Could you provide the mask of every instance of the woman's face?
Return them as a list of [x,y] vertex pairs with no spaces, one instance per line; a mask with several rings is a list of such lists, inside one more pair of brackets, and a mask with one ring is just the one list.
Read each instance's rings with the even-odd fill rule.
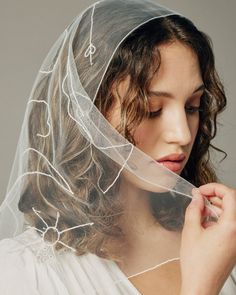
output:
[[[200,99],[204,91],[203,83],[200,71],[198,59],[194,52],[189,47],[178,42],[162,45],[159,48],[161,55],[161,65],[158,72],[153,78],[151,82],[149,94],[150,117],[142,122],[136,129],[134,133],[134,137],[137,147],[156,160],[171,154],[184,154],[185,158],[182,162],[179,169],[175,168],[174,172],[180,174],[188,160],[196,137],[199,126],[199,113]],[[108,119],[114,127],[118,126],[120,122],[120,106],[119,99],[117,99],[109,115]],[[129,83],[129,77],[118,85],[118,91],[121,98],[125,93]],[[114,91],[114,96],[118,95]]]

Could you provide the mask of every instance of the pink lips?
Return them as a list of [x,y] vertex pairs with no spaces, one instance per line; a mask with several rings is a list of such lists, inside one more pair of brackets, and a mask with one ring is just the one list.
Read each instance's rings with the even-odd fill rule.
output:
[[157,162],[163,165],[170,170],[174,172],[176,172],[180,170],[183,166],[183,162],[185,158],[186,158],[184,154],[171,154],[157,160]]

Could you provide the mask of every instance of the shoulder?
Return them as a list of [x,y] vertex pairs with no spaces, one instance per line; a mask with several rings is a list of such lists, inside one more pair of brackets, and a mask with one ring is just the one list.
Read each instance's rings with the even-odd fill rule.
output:
[[[24,244],[19,241],[18,240],[20,236],[19,237],[11,238],[3,239],[5,240],[0,241],[0,266],[1,268],[9,266],[17,259],[17,262],[19,263],[22,258],[28,253],[25,252],[26,248],[25,248]],[[20,265],[21,263],[20,264],[17,265]]]
[[12,259],[16,259],[19,263],[19,265],[24,264],[29,256],[33,259],[32,246],[38,241],[40,241],[36,234],[31,230],[28,230],[15,237],[11,238],[4,239],[0,241],[0,263],[1,261],[0,267],[2,268],[3,265],[10,265],[12,261]]
[[[13,238],[0,241],[0,294],[15,295],[28,295],[49,294],[54,295],[85,294],[83,290],[88,289],[87,294],[95,294],[93,283],[91,280],[97,273],[101,273],[101,265],[95,255],[90,254],[88,255],[77,256],[71,251],[63,251],[58,253],[52,250],[52,247],[47,244],[43,241],[41,236],[31,229]],[[73,280],[73,286],[70,284]],[[96,267],[96,274],[94,269]]]
[[26,232],[17,237],[0,241],[0,294],[38,294],[36,290],[35,264],[35,257],[30,249],[26,248],[27,237],[30,232]]

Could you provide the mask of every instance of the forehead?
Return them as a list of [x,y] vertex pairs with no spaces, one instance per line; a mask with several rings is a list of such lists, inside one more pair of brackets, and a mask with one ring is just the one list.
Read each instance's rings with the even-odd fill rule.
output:
[[170,89],[173,91],[190,91],[194,89],[202,83],[201,71],[200,70],[198,58],[194,51],[186,45],[179,42],[173,42],[175,43],[165,44],[158,47],[161,57],[161,64],[159,69],[152,79],[150,87],[151,89],[155,88],[158,90],[166,90]]

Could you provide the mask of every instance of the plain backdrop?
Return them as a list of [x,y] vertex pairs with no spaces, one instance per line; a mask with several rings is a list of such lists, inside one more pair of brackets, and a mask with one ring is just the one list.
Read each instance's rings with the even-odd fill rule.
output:
[[[35,78],[43,60],[56,39],[77,14],[96,1],[80,0],[42,0],[38,1],[32,0],[0,0],[0,27],[1,43],[0,48],[1,52],[0,57],[0,143],[0,200],[4,197],[22,122],[29,94]],[[236,183],[235,179],[236,171],[236,101],[235,97],[236,87],[236,63],[235,59],[236,45],[236,22],[235,18],[236,4],[235,0],[164,0],[160,0],[159,3],[179,12],[192,20],[198,28],[208,34],[213,42],[217,69],[224,84],[228,102],[227,110],[221,115],[217,136],[213,143],[228,153],[227,159],[220,163],[219,161],[223,155],[219,153],[214,153],[215,163],[221,182],[236,188]]]

